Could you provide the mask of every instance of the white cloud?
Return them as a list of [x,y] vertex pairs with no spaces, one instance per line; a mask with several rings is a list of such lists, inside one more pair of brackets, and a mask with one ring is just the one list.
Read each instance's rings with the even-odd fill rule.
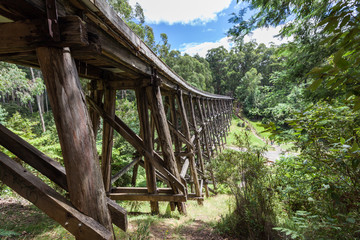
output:
[[186,53],[192,56],[196,55],[197,54],[202,57],[205,57],[208,50],[222,46],[228,50],[231,48],[231,44],[228,37],[225,37],[215,42],[194,43],[183,44],[183,47],[179,50],[183,53]]
[[248,41],[255,40],[258,44],[263,43],[268,46],[270,46],[272,42],[276,45],[280,45],[280,44],[288,42],[292,40],[292,38],[288,38],[280,39],[279,37],[275,37],[275,35],[278,35],[282,26],[276,26],[278,27],[261,28],[254,30],[252,34],[245,37],[244,40],[246,42],[250,42]]
[[130,0],[129,3],[134,6],[138,2],[144,10],[144,14],[147,22],[152,23],[157,23],[164,22],[170,24],[179,23],[186,24],[205,23],[216,19],[218,13],[225,9],[229,7],[232,0],[165,0]]
[[[225,37],[215,42],[193,43],[189,43],[183,44],[180,50],[182,53],[186,53],[192,56],[198,53],[201,57],[205,57],[208,50],[222,46],[224,46],[229,51],[232,45],[229,37]],[[278,34],[281,28],[280,26],[275,28],[271,27],[267,29],[266,28],[256,29],[251,36],[246,36],[244,40],[246,42],[250,42],[248,41],[255,40],[258,44],[263,43],[268,46],[272,44],[279,45],[288,42],[292,40],[292,38],[287,38],[281,39],[274,36]]]

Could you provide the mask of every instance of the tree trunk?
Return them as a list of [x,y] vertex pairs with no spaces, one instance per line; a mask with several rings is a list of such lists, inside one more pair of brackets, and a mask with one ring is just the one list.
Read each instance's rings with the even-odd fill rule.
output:
[[[45,124],[43,116],[43,113],[40,102],[40,96],[38,95],[36,95],[36,99],[39,113],[42,127],[42,131],[45,132],[46,132]],[[30,70],[32,78],[32,82],[35,83],[35,77],[33,69],[30,66]]]

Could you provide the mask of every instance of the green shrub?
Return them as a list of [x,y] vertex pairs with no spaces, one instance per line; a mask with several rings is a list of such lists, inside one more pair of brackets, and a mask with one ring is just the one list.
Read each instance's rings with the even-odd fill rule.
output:
[[231,213],[222,218],[217,227],[219,231],[226,234],[230,234],[241,239],[274,239],[274,233],[273,229],[276,220],[273,208],[273,191],[271,185],[271,176],[269,168],[264,164],[265,160],[262,156],[265,148],[258,148],[251,146],[248,135],[245,130],[242,136],[237,136],[238,140],[238,147],[244,151],[238,151],[230,150],[226,151],[213,161],[213,168],[216,169],[216,177],[218,181],[228,186],[235,197],[235,210]]

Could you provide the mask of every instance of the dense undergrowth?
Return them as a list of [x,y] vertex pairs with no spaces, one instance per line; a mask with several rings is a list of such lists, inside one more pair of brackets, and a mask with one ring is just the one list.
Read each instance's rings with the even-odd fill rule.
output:
[[[230,214],[226,215],[217,226],[220,232],[233,235],[241,239],[360,239],[360,202],[359,181],[360,177],[358,144],[359,138],[359,114],[351,110],[351,106],[340,104],[331,105],[323,102],[310,107],[304,112],[298,114],[296,118],[288,122],[293,128],[292,134],[285,130],[285,136],[292,141],[299,154],[291,156],[283,157],[271,165],[267,165],[263,155],[265,149],[253,144],[247,130],[237,136],[237,146],[244,151],[229,150],[220,155],[213,163],[213,168],[217,169],[216,176],[223,184],[219,189],[230,191],[235,197],[236,209]],[[278,130],[277,135],[282,134]]]

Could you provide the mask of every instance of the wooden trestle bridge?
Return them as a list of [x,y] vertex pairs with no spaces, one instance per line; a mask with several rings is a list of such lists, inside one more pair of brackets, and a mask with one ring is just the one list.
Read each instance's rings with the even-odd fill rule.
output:
[[[232,98],[200,91],[189,85],[160,60],[120,18],[105,0],[0,0],[0,60],[41,69],[43,74],[59,137],[65,167],[42,153],[0,124],[0,144],[4,147],[69,193],[67,199],[6,155],[0,152],[0,180],[30,201],[79,239],[114,239],[112,223],[127,231],[127,212],[112,200],[150,201],[152,213],[159,213],[158,201],[169,201],[173,211],[177,208],[182,213],[186,213],[186,200],[197,200],[200,205],[210,189],[208,183],[216,183],[210,168],[205,167],[213,156],[223,148],[230,125],[232,106]],[[141,133],[137,134],[115,115],[116,90],[135,90]],[[114,129],[137,150],[138,156],[120,172],[112,175],[112,146]],[[115,186],[116,180],[129,170],[133,170],[133,178],[136,179],[138,166],[145,167],[147,188]],[[100,123],[100,116],[103,120],[103,137],[101,162],[96,150],[95,139]],[[90,79],[89,92],[86,97],[80,86],[79,77]],[[169,188],[157,188],[157,181],[163,181]]]

